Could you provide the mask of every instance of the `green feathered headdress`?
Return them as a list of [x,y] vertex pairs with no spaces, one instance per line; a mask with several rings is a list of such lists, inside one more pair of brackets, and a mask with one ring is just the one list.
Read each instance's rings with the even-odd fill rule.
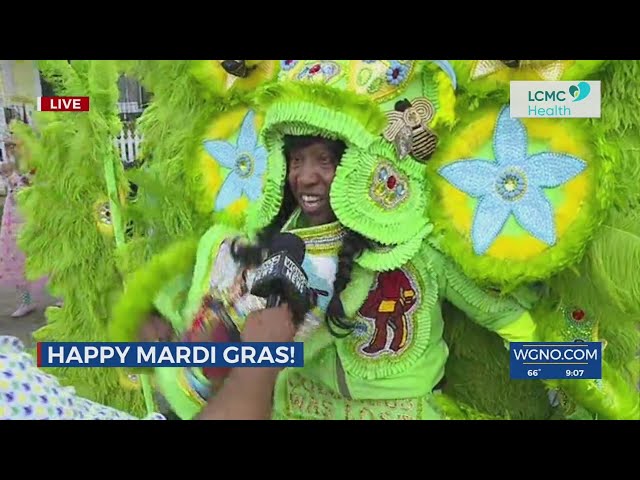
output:
[[256,103],[265,113],[261,136],[268,154],[261,198],[248,211],[248,228],[254,232],[268,225],[280,209],[285,184],[286,164],[282,148],[284,135],[316,135],[344,141],[347,147],[331,187],[330,200],[335,214],[343,225],[377,242],[382,247],[362,255],[358,260],[361,264],[381,270],[397,268],[412,256],[431,229],[426,212],[429,192],[424,183],[425,163],[434,151],[440,132],[449,128],[455,123],[455,78],[446,63],[404,60],[366,60],[358,61],[284,60],[281,64],[278,82],[265,85],[257,92]]

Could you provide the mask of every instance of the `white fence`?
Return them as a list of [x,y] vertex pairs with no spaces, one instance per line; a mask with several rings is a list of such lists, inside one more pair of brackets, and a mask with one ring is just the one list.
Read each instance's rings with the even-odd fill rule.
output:
[[125,127],[115,139],[114,137],[114,144],[117,148],[119,152],[122,163],[128,164],[133,163],[139,155],[142,138],[138,133],[126,128]]
[[[115,137],[113,141],[119,153],[121,161],[126,164],[133,163],[139,155],[142,138],[138,133],[125,128]],[[8,132],[0,130],[0,161],[8,160],[5,146],[3,140],[3,136]]]

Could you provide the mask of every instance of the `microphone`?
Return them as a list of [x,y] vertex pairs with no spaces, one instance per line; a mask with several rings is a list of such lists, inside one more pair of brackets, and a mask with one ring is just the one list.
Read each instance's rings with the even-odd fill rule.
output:
[[[301,266],[306,250],[304,243],[299,237],[289,233],[275,235],[268,249],[268,257],[255,271],[250,292],[254,297],[252,304],[260,303],[256,297],[266,298],[266,308],[272,308],[286,301],[293,314],[293,321],[296,326],[302,323],[304,316],[310,308],[310,293],[307,276]],[[203,301],[204,306],[194,320],[191,327],[182,338],[186,341],[199,342],[241,342],[240,333],[230,314],[239,315],[238,306],[233,300],[221,298],[208,294]],[[202,367],[202,373],[209,382],[209,386],[202,385],[192,369],[183,369],[187,387],[205,401],[218,390],[230,371],[231,367]],[[244,272],[238,274],[235,282],[244,284]],[[238,294],[244,298],[244,292],[244,288]],[[257,304],[251,307],[260,308]]]
[[250,294],[267,299],[266,308],[271,308],[287,302],[294,315],[295,324],[301,323],[305,315],[311,307],[311,299],[307,276],[302,266],[306,249],[303,241],[295,235],[290,233],[281,233],[273,237],[269,250],[271,255],[255,270]]

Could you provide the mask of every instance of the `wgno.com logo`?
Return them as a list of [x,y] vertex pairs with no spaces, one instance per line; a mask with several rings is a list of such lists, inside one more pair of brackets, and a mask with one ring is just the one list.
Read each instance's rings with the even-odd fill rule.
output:
[[530,90],[528,93],[528,100],[532,102],[568,102],[566,101],[577,102],[582,101],[588,97],[591,91],[590,85],[586,82],[580,82],[577,84],[572,85],[567,89],[555,89],[549,90],[545,89],[535,90]]

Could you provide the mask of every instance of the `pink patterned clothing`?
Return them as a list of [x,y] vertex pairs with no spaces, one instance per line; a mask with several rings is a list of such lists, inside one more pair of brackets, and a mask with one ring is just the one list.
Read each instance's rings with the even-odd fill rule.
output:
[[[17,208],[16,195],[19,190],[28,184],[27,177],[14,172],[9,178],[4,179],[7,189],[7,194],[3,210],[2,221],[0,228],[0,288],[11,288],[24,289],[30,284],[25,278],[25,256],[16,243],[17,235],[22,224],[22,220]],[[38,286],[44,286],[47,278],[37,281]]]

